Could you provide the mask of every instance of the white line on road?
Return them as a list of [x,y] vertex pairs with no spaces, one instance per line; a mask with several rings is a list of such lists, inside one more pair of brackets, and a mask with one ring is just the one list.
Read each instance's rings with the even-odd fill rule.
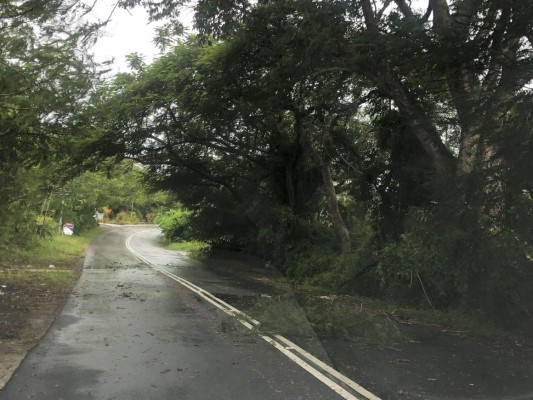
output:
[[[303,349],[288,339],[280,335],[275,334],[270,336],[262,333],[257,333],[261,338],[270,344],[294,362],[323,383],[346,400],[361,400],[361,398],[357,397],[344,388],[343,384],[368,400],[381,400],[381,399]],[[127,238],[125,243],[128,250],[135,256],[155,270],[172,279],[194,292],[219,309],[229,315],[234,317],[243,325],[250,330],[255,330],[260,323],[246,314],[215,296],[209,292],[178,276],[157,266],[133,249],[131,245],[131,240],[137,235],[155,229],[149,229],[134,233]],[[340,384],[331,379],[335,378]]]

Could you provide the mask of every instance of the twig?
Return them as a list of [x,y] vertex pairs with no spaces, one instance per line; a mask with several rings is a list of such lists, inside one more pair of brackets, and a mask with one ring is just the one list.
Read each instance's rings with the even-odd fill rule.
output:
[[435,308],[431,302],[427,293],[424,285],[418,272],[416,272],[416,275],[420,283],[425,296],[428,303],[431,307],[434,311],[435,309]]

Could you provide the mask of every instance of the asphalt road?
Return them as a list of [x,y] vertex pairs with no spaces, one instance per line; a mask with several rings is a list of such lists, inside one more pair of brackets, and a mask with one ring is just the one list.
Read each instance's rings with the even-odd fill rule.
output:
[[94,240],[88,250],[82,276],[64,308],[41,343],[32,350],[0,394],[0,399],[51,399],[55,400],[92,399],[174,399],[341,399],[333,390],[273,346],[253,333],[232,328],[233,320],[200,296],[141,261],[126,248],[125,242],[130,235],[130,248],[154,266],[160,267],[191,281],[218,295],[255,295],[264,288],[233,276],[222,277],[175,252],[163,249],[157,245],[158,231],[140,227],[104,227],[105,232]]

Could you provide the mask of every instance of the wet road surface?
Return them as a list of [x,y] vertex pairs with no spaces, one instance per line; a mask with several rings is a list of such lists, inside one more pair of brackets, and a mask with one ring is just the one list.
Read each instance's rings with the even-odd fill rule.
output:
[[86,257],[83,274],[64,308],[41,343],[31,351],[0,395],[0,399],[107,399],[331,399],[340,398],[330,389],[254,334],[233,329],[226,315],[181,285],[155,271],[128,251],[124,243],[131,234],[138,233],[131,240],[131,247],[152,263],[197,283],[213,293],[232,295],[255,295],[269,289],[234,277],[221,277],[205,268],[198,268],[197,262],[157,246],[159,232],[145,227],[102,227],[106,231],[92,242]]

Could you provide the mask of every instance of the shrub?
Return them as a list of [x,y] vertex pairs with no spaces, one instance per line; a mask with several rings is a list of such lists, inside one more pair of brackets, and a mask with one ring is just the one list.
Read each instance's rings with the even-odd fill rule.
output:
[[193,238],[193,233],[190,224],[190,212],[179,207],[172,210],[167,213],[158,216],[154,219],[154,223],[158,224],[162,231],[165,239],[170,242],[178,242],[192,240]]
[[324,226],[319,229],[313,226],[314,235],[308,236],[306,240],[300,241],[297,252],[298,256],[293,258],[293,262],[288,271],[288,276],[311,286],[351,292],[355,291],[364,294],[376,294],[377,287],[375,273],[377,250],[377,242],[373,231],[368,221],[362,219],[354,222],[351,228],[351,235],[353,243],[351,254],[339,255],[337,239],[331,235],[331,230]]
[[400,237],[398,241],[387,243],[380,252],[378,270],[385,292],[389,298],[413,305],[419,305],[423,303],[443,308],[457,304],[459,298],[458,287],[458,281],[454,266],[456,248],[463,234],[458,230],[450,230],[450,224],[443,224],[438,217],[429,213],[414,209],[408,215],[406,221],[406,231]]
[[128,211],[121,211],[116,215],[114,220],[113,221],[114,223],[123,225],[128,224],[137,224],[142,222],[137,213],[132,213]]

